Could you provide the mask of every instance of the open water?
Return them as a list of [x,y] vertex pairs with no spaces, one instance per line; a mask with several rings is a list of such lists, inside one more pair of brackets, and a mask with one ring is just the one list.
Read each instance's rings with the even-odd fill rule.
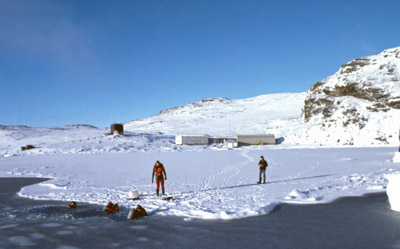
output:
[[385,193],[374,194],[361,197],[343,198],[332,203],[321,205],[281,205],[268,215],[228,221],[218,220],[192,220],[186,221],[181,217],[169,217],[152,214],[148,217],[137,220],[126,220],[129,210],[122,208],[119,213],[108,215],[103,212],[102,206],[78,203],[78,208],[74,210],[67,209],[68,202],[38,201],[19,197],[15,194],[24,186],[41,182],[46,179],[28,178],[0,178],[0,248],[56,248],[63,249],[86,248],[232,248],[336,248],[370,248],[379,249],[400,248],[400,214],[391,210]]

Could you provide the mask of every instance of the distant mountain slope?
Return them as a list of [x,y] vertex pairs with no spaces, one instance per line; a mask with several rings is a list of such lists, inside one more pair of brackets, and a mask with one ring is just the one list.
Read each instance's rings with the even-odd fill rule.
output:
[[388,49],[377,55],[369,56],[353,60],[343,66],[333,75],[313,85],[307,93],[304,109],[305,130],[302,134],[303,140],[311,141],[316,143],[331,144],[369,145],[374,144],[398,144],[398,134],[400,122],[400,47]]
[[278,137],[286,135],[286,129],[292,126],[293,121],[299,122],[306,93],[282,93],[257,96],[252,98],[232,100],[225,98],[207,98],[200,101],[161,111],[158,115],[130,122],[125,124],[125,129],[134,132],[141,132],[152,133],[159,132],[172,135],[179,134],[206,134],[220,136],[227,136],[241,134],[277,133]]

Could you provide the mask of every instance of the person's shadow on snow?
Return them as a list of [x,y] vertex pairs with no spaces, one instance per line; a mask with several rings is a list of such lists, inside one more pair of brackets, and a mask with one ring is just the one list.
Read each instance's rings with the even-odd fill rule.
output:
[[[246,184],[230,186],[217,188],[213,188],[201,190],[199,190],[199,192],[203,192],[219,190],[227,189],[240,188],[254,186],[259,185],[257,186],[267,185],[285,182],[290,182],[294,181],[307,180],[311,179],[327,177],[335,175],[336,174],[324,174],[326,175],[321,175],[306,177],[290,179],[279,180],[275,181],[267,182],[264,184],[260,184],[256,183],[252,184]],[[195,191],[191,191],[187,193],[192,193]]]

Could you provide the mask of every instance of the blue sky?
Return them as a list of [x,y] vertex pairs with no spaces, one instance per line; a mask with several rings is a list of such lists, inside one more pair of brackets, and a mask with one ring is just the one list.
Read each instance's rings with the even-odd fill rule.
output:
[[233,99],[252,97],[263,94],[307,91],[312,84],[336,72],[340,66],[355,58],[378,53],[385,49],[400,46],[400,0],[342,0],[333,1],[309,0],[277,1],[262,0],[129,0],[125,1],[75,0],[58,1],[52,0],[0,0],[0,124],[47,127],[86,123],[103,128],[114,122],[126,122],[157,114],[160,110],[201,100],[206,97],[227,97]]

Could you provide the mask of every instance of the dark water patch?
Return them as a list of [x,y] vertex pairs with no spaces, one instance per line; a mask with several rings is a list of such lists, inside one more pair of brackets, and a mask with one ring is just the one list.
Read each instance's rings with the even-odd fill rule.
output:
[[0,178],[0,248],[230,248],[371,248],[400,248],[400,214],[391,210],[385,193],[368,195],[363,197],[343,198],[332,203],[320,205],[280,205],[269,215],[227,221],[219,220],[201,220],[197,219],[186,221],[180,217],[154,215],[137,220],[126,220],[129,209],[121,208],[120,213],[106,214],[99,205],[79,203],[77,209],[67,210],[67,202],[37,201],[18,197],[15,193],[23,186],[40,182],[40,179],[14,179]]

